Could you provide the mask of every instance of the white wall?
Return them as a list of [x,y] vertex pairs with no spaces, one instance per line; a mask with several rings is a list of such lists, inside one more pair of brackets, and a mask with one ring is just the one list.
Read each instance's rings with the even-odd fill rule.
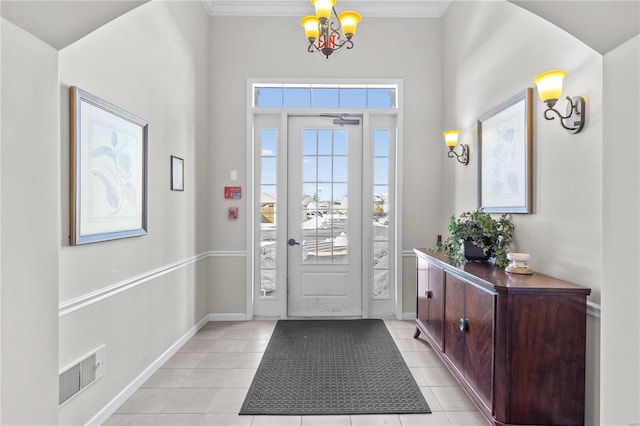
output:
[[638,143],[640,139],[640,35],[604,56],[604,102],[603,207],[603,250],[602,327],[601,420],[604,425],[625,424],[638,424],[640,420],[640,316],[638,306],[640,299],[640,287],[635,269],[640,258],[639,242],[640,232],[640,175],[638,165],[640,154]]
[[[209,186],[208,142],[208,17],[200,1],[182,2],[152,1],[137,8],[60,51],[60,144],[58,148],[62,165],[59,181],[62,189],[59,227],[60,286],[59,301],[63,309],[59,329],[60,368],[102,344],[106,344],[106,375],[60,409],[60,423],[65,424],[80,424],[88,421],[179,339],[210,312],[207,253],[209,248],[206,190]],[[69,168],[68,87],[77,86],[148,121],[148,235],[144,236],[72,247],[67,244],[69,229]],[[184,158],[186,189],[182,192],[170,191],[170,155]],[[79,298],[90,303],[82,309],[67,311],[65,307]],[[133,288],[120,293],[112,290],[113,285],[132,284]],[[92,295],[103,290],[107,297],[103,299]]]
[[[246,197],[239,201],[240,219],[234,222],[226,220],[226,209],[230,204],[222,198],[223,186],[234,184],[247,188],[246,145],[246,78],[378,79],[383,78],[403,79],[404,93],[403,199],[404,218],[403,250],[434,243],[439,215],[440,161],[439,137],[440,127],[440,20],[425,18],[365,18],[359,26],[354,49],[336,54],[328,60],[318,54],[308,54],[306,40],[298,17],[211,17],[211,109],[210,113],[212,150],[210,160],[213,173],[209,195],[212,224],[210,237],[214,251],[243,251],[247,249],[246,223],[248,209]],[[246,258],[214,258],[212,282],[220,300],[214,307],[217,312],[234,313],[245,312]],[[405,311],[415,311],[415,278],[409,276],[405,281]],[[229,181],[229,170],[238,170],[238,182]],[[408,262],[415,268],[412,258]]]
[[58,64],[57,51],[2,18],[1,29],[1,54],[2,122],[0,166],[1,222],[0,256],[1,276],[1,345],[2,349],[0,394],[2,409],[0,423],[8,425],[57,425],[58,417],[57,401],[58,387],[57,297],[58,289],[58,203],[59,193],[57,178],[59,169],[58,130],[58,91],[57,86]]
[[[548,121],[543,118],[544,107],[534,89],[533,144],[533,215],[511,215],[515,226],[514,246],[516,250],[531,253],[533,269],[592,289],[590,300],[598,303],[602,291],[602,139],[603,135],[602,96],[602,56],[554,25],[509,2],[493,1],[457,1],[451,3],[443,18],[442,97],[443,116],[442,128],[457,128],[461,130],[460,142],[470,144],[471,160],[467,167],[445,157],[446,148],[440,137],[439,144],[443,167],[442,206],[440,219],[441,229],[445,235],[449,217],[478,207],[477,195],[478,147],[476,132],[478,117],[528,87],[534,87],[532,76],[550,69],[566,69],[564,95],[585,96],[587,101],[586,125],[580,134],[570,134],[560,127],[558,120]],[[597,424],[599,415],[599,319],[591,316],[588,321],[586,424]],[[558,102],[559,111],[564,111],[565,101]]]

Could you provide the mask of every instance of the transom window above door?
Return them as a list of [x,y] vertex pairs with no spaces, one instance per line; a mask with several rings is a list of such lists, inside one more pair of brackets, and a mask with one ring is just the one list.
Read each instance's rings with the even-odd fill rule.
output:
[[285,108],[289,109],[328,108],[349,108],[384,109],[397,108],[397,87],[392,85],[315,85],[254,85],[254,107],[261,108]]

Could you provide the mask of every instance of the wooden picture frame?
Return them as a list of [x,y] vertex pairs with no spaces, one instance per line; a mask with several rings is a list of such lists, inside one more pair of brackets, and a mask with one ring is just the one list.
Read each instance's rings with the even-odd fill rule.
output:
[[70,94],[70,246],[142,235],[147,234],[147,154],[148,122],[79,88],[71,86]]
[[171,190],[176,191],[184,191],[184,161],[182,158],[171,155]]
[[522,213],[529,214],[533,212],[533,167],[532,88],[527,88],[479,117],[477,123],[479,154],[478,179],[478,209],[488,213]]

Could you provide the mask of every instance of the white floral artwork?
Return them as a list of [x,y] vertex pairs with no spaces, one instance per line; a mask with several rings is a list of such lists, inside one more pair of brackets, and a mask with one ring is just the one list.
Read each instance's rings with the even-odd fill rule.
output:
[[79,89],[72,87],[72,129],[71,176],[72,182],[71,207],[72,223],[70,244],[74,245],[146,234],[146,149],[147,123],[140,119]]
[[480,154],[478,191],[479,195],[479,209],[489,213],[532,213],[531,169],[532,165],[531,107],[531,89],[529,88],[508,100],[480,117],[478,121],[478,138]]

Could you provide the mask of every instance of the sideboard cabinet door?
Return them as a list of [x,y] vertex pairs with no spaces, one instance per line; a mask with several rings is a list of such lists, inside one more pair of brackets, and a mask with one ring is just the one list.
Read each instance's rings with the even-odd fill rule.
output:
[[[417,285],[417,317],[423,329],[429,334],[431,342],[435,345],[437,349],[441,350],[443,345],[444,319],[444,270],[436,265],[418,256],[417,261],[417,272],[418,276]],[[420,331],[419,328],[416,333],[416,338]]]
[[445,343],[444,352],[461,376],[467,381],[470,388],[482,402],[487,410],[491,409],[492,391],[493,351],[494,328],[495,294],[461,280],[453,275],[445,273],[446,298],[445,307]]

